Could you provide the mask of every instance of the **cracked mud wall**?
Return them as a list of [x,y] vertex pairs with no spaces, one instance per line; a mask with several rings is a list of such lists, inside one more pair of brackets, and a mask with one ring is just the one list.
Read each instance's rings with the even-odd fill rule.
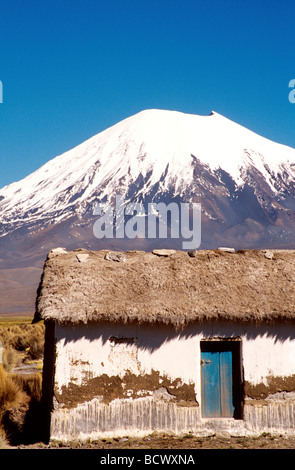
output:
[[[140,433],[148,433],[158,430],[177,432],[187,432],[200,418],[200,409],[196,391],[198,355],[195,350],[195,338],[179,337],[172,328],[150,327],[146,329],[141,329],[135,326],[117,326],[105,324],[100,326],[56,327],[56,365],[54,391],[54,409],[51,420],[51,438],[62,439],[90,437],[117,434],[121,432],[136,435]],[[185,351],[192,351],[185,359]]]
[[109,377],[113,383],[117,382],[122,385],[122,379],[125,377],[123,382],[127,388],[123,393],[118,389],[120,396],[126,396],[127,390],[131,382],[133,377],[137,377],[137,381],[145,382],[143,389],[151,387],[151,391],[167,382],[167,386],[176,388],[177,383],[188,386],[192,395],[193,384],[197,381],[197,364],[200,360],[194,336],[183,336],[176,333],[173,328],[157,327],[140,328],[135,325],[127,325],[96,324],[73,327],[56,327],[56,353],[55,392],[60,395],[65,387],[83,386],[87,383],[91,385],[91,380],[100,377]]
[[287,433],[295,434],[295,374],[281,377],[268,376],[265,381],[254,385],[245,381],[244,391],[245,395],[244,408],[244,420],[251,425],[252,430],[260,429],[268,432]]
[[294,433],[295,393],[295,341],[292,324],[280,324],[269,326],[210,322],[206,324],[193,325],[178,332],[166,326],[140,327],[133,325],[121,325],[101,324],[56,327],[56,360],[54,384],[54,410],[51,417],[51,437],[58,439],[97,437],[117,435],[132,435],[147,434],[155,430],[178,433],[193,432],[210,433],[221,424],[203,419],[201,415],[200,350],[200,341],[204,339],[237,338],[241,339],[241,367],[244,395],[243,420],[225,420],[222,425],[229,432],[248,433],[263,432]]
[[182,382],[181,378],[171,379],[168,376],[160,375],[159,371],[152,370],[150,374],[135,375],[127,371],[123,377],[115,376],[109,376],[105,374],[92,378],[84,380],[83,384],[77,385],[74,383],[70,383],[66,386],[61,386],[61,393],[55,391],[55,397],[58,402],[69,408],[71,408],[79,404],[92,399],[96,397],[100,398],[101,403],[108,404],[116,399],[130,398],[134,399],[152,396],[162,397],[166,400],[175,402],[182,406],[198,406],[195,394],[195,388],[193,383],[186,384]]
[[294,392],[294,396],[295,394],[295,373],[290,376],[277,377],[271,376],[266,376],[266,382],[261,382],[255,385],[250,383],[246,381],[244,386],[244,390],[245,396],[251,399],[261,401],[266,398],[275,394],[277,394],[277,398],[280,394],[285,397],[287,395],[282,393],[283,392]]
[[52,416],[51,429],[51,438],[58,440],[85,439],[90,438],[94,439],[104,437],[127,436],[141,436],[149,434],[155,431],[162,432],[185,433],[196,430],[196,426],[200,421],[200,408],[196,406],[192,407],[179,406],[175,403],[163,400],[158,400],[152,397],[146,397],[133,400],[131,399],[118,399],[114,400],[107,405],[102,403],[96,398],[88,402],[78,405],[74,408],[68,409],[64,408],[60,408],[55,411]]
[[290,322],[280,322],[264,328],[255,328],[258,334],[254,335],[254,326],[244,344],[244,420],[254,430],[282,433],[295,433],[295,353],[294,324]]

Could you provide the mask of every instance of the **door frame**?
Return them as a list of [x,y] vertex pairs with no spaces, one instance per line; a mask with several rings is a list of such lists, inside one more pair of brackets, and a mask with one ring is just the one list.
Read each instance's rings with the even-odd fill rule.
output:
[[232,368],[233,398],[234,412],[232,418],[226,418],[229,419],[243,419],[243,378],[242,355],[242,341],[240,337],[231,337],[227,338],[223,337],[212,337],[208,338],[204,338],[200,340],[200,382],[201,412],[202,419],[215,419],[217,418],[203,417],[202,406],[202,367],[201,363],[202,357],[202,352],[209,351],[216,351],[224,349],[230,350],[232,353]]

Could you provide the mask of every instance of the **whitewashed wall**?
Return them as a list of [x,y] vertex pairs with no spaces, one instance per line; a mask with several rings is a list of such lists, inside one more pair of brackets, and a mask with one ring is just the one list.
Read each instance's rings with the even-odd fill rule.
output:
[[[55,388],[57,393],[61,393],[63,386],[67,387],[72,383],[82,386],[87,380],[104,374],[123,377],[127,370],[136,375],[150,374],[153,370],[173,379],[180,378],[183,383],[194,384],[196,401],[201,405],[200,362],[200,341],[205,338],[222,337],[239,337],[241,341],[242,368],[244,381],[248,382],[254,386],[263,383],[267,385],[270,377],[289,377],[295,374],[295,344],[294,329],[291,324],[280,324],[269,326],[258,326],[246,324],[209,323],[205,325],[192,325],[178,332],[167,326],[151,326],[111,325],[106,323],[93,325],[56,327],[56,357]],[[97,397],[85,404],[82,403],[68,410],[58,404],[52,415],[51,428],[51,438],[62,439],[96,437],[108,435],[133,435],[146,434],[156,429],[175,432],[195,432],[201,434],[216,432],[216,428],[238,434],[253,434],[267,431],[291,433],[295,432],[294,399],[292,394],[262,403],[246,404],[244,410],[244,420],[229,419],[207,420],[202,419],[199,406],[184,408],[171,403],[154,403],[152,395],[141,399],[139,392],[137,400],[118,400],[106,405],[101,403]],[[138,413],[150,414],[153,405],[155,415],[170,414],[169,423],[164,420],[140,426],[138,422]],[[113,337],[134,338],[134,344],[123,343],[115,344],[108,338]],[[129,415],[135,414],[134,420],[129,426],[122,422],[122,417],[129,406]]]
[[[86,326],[58,328],[56,330],[57,344],[56,348],[57,356],[55,381],[59,390],[62,385],[67,385],[74,380],[78,384],[82,384],[84,377],[97,376],[102,374],[123,376],[127,369],[134,374],[150,373],[154,369],[166,374],[173,378],[181,377],[185,382],[191,381],[196,382],[199,372],[200,354],[198,346],[199,336],[190,336],[176,335],[172,329],[157,327],[146,327],[142,329],[134,326],[117,326],[103,325],[90,328]],[[135,344],[114,344],[108,339],[113,336],[118,337],[135,338]]]

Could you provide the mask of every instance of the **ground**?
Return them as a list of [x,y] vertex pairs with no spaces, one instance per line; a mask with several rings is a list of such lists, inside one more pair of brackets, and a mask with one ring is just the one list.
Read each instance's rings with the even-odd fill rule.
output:
[[40,443],[29,446],[19,446],[19,448],[28,448],[33,449],[48,448],[81,449],[175,449],[295,449],[295,436],[287,438],[282,436],[273,436],[269,434],[263,434],[258,437],[220,437],[216,436],[206,437],[198,437],[191,435],[179,437],[155,433],[143,438],[130,438],[126,437],[120,438],[110,438],[93,441],[80,442],[76,441],[67,444],[59,442],[53,442],[49,445]]

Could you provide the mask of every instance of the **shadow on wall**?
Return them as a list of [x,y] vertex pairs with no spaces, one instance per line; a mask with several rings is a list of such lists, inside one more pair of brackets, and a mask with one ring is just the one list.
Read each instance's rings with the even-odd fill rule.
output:
[[165,343],[179,338],[180,340],[191,338],[197,334],[205,338],[212,337],[228,338],[231,337],[242,337],[253,340],[258,337],[264,337],[273,338],[275,343],[290,340],[295,340],[294,322],[290,321],[284,321],[280,320],[279,322],[265,322],[261,323],[255,322],[237,322],[215,321],[203,322],[199,323],[195,322],[177,330],[172,326],[168,325],[144,323],[114,324],[107,322],[96,323],[89,322],[88,324],[72,325],[59,330],[59,340],[63,340],[65,345],[70,342],[75,342],[82,338],[91,342],[101,338],[103,344],[110,340],[111,335],[115,338],[136,338],[138,348],[152,352],[160,348]]

